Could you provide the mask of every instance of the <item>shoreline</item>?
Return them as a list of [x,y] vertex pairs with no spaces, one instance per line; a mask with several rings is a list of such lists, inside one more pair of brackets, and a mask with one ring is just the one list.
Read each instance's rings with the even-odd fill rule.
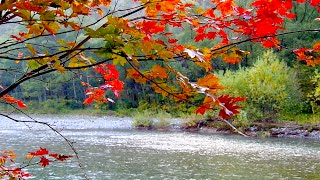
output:
[[[304,125],[304,126],[292,124],[284,123],[285,124],[277,123],[253,123],[253,125],[240,132],[242,132],[249,137],[264,137],[287,138],[294,138],[311,139],[320,140],[320,125],[313,125],[315,126],[308,125]],[[198,133],[215,134],[228,135],[226,134],[238,135],[242,136],[233,130],[226,128],[216,128],[204,126],[199,128],[196,127],[186,128],[178,124],[173,124],[168,127],[159,128],[153,127],[132,127],[138,130],[143,130],[170,131],[193,132]]]
[[[295,123],[291,122],[284,122],[278,123],[270,121],[256,121],[251,124],[248,128],[242,129],[237,127],[241,132],[250,137],[265,137],[288,138],[296,138],[315,139],[320,140],[320,124],[311,125],[309,124],[299,125]],[[176,131],[195,132],[213,134],[236,134],[240,135],[240,134],[231,129],[229,126],[219,127],[221,128],[205,126],[197,127],[186,127],[181,123],[175,119],[175,123],[170,124],[169,126],[161,127],[153,127],[155,126],[147,127],[136,127],[131,124],[133,129],[142,130],[172,131]],[[80,114],[76,114],[76,116],[92,116],[103,118],[104,117],[111,117],[113,116],[122,118],[125,117],[132,119],[132,117],[124,116],[120,116],[113,114],[86,115]],[[65,114],[54,114],[54,116],[75,116],[74,114]],[[32,114],[38,116],[46,116],[49,114]]]

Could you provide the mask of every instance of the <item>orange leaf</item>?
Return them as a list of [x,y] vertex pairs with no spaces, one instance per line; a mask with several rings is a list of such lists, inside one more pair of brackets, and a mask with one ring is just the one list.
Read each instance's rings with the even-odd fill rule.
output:
[[151,71],[153,73],[151,73],[154,78],[159,77],[161,79],[167,78],[168,76],[166,72],[166,69],[162,67],[159,65],[154,65]]
[[98,13],[101,18],[103,15],[103,10],[101,8],[97,8]]
[[218,89],[222,89],[223,87],[219,85],[219,78],[216,77],[212,74],[208,74],[207,76],[203,78],[198,80],[197,83],[200,86],[204,87],[208,87],[210,92],[214,94],[216,94]]
[[83,104],[91,104],[93,102],[94,98],[95,97],[92,96],[88,97],[88,98],[84,100]]

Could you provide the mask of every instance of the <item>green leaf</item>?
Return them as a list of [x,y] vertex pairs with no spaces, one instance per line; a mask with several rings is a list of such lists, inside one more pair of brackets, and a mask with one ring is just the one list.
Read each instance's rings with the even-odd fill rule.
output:
[[123,51],[127,54],[132,55],[134,54],[134,49],[132,45],[133,44],[127,44],[123,47]]
[[127,61],[124,57],[118,55],[114,55],[113,58],[113,64],[116,65],[120,63],[123,67]]
[[43,65],[44,64],[42,64],[39,62],[35,60],[30,60],[28,63],[28,67],[31,69],[36,69]]

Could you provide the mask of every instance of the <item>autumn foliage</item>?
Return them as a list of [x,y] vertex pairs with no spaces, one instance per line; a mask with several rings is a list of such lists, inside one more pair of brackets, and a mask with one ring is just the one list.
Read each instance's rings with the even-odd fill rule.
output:
[[[1,150],[0,153],[0,178],[3,178],[8,177],[13,180],[18,179],[25,179],[31,176],[31,175],[23,171],[22,168],[25,168],[31,165],[35,165],[37,164],[43,167],[47,166],[51,163],[57,161],[58,161],[62,162],[74,157],[69,155],[53,154],[49,153],[49,152],[46,148],[42,148],[40,147],[39,149],[33,152],[29,152],[29,153],[26,157],[26,162],[21,166],[23,167],[16,167],[12,165],[15,165],[16,154],[11,150],[7,151]],[[8,165],[11,164],[10,166]]]
[[[2,18],[5,22],[9,22],[11,17],[20,18],[27,30],[10,36],[11,39],[7,46],[24,44],[30,54],[24,55],[18,52],[17,57],[4,56],[0,58],[16,60],[17,63],[24,60],[28,61],[29,71],[22,76],[19,81],[24,81],[34,77],[41,73],[56,71],[63,73],[67,70],[94,68],[100,75],[102,84],[97,88],[85,82],[81,84],[88,87],[84,104],[114,102],[111,98],[105,96],[105,91],[110,90],[118,97],[123,88],[123,83],[120,79],[115,65],[125,66],[127,73],[126,78],[132,78],[136,83],[149,84],[155,92],[178,101],[190,101],[187,99],[201,93],[206,96],[204,103],[199,108],[197,112],[202,114],[207,110],[217,107],[224,111],[218,114],[223,118],[227,118],[237,113],[238,106],[224,106],[226,99],[230,101],[243,101],[243,98],[232,98],[227,95],[217,97],[217,92],[223,88],[219,85],[219,81],[212,73],[212,61],[216,58],[222,58],[225,62],[234,64],[240,62],[243,57],[250,53],[238,48],[238,44],[246,42],[256,42],[267,48],[276,48],[281,49],[281,43],[278,39],[277,34],[285,32],[284,23],[287,19],[292,19],[296,17],[292,10],[294,3],[306,3],[317,9],[319,2],[301,0],[297,1],[287,0],[257,0],[251,3],[249,8],[239,6],[232,0],[221,1],[215,0],[208,2],[210,8],[204,9],[198,6],[199,2],[174,0],[156,1],[132,0],[140,5],[127,10],[117,17],[108,12],[104,12],[101,8],[110,6],[111,1],[105,0],[79,1],[62,1],[33,0],[29,1],[5,1],[1,4],[0,9],[5,13]],[[196,82],[192,82],[184,75],[172,68],[170,62],[178,61],[178,58],[188,59],[206,70],[209,74]],[[195,33],[194,41],[221,39],[219,43],[212,47],[199,48],[188,44],[180,44],[169,27],[183,29],[187,23]],[[304,61],[313,66],[320,63],[318,44],[309,49],[303,48],[292,51],[297,55],[298,59]],[[101,27],[83,26],[74,18],[84,16],[89,16],[97,12],[101,18],[105,18],[105,22]],[[49,36],[53,36],[61,47],[48,50],[28,43],[28,41],[37,38],[43,38]],[[94,38],[103,40],[105,45],[93,50],[107,60],[95,60],[87,56],[91,50],[85,46],[85,43]],[[66,42],[59,38],[59,34],[82,30],[88,36],[81,41]],[[1,92],[1,98],[8,103],[14,103],[21,107],[25,107],[24,103],[6,94],[17,85],[13,85]],[[141,61],[162,61],[148,70],[140,69]],[[144,16],[133,18],[129,15],[142,12]],[[112,61],[112,64],[107,64],[106,61]]]
[[[111,97],[106,97],[106,91],[112,91],[116,98],[120,95],[124,85],[117,70],[117,66],[124,68],[126,73],[126,78],[131,78],[137,83],[150,85],[154,90],[154,92],[178,102],[192,103],[192,97],[202,95],[204,99],[203,103],[199,105],[196,113],[204,114],[208,110],[218,109],[218,116],[224,120],[239,112],[238,102],[245,101],[244,97],[232,97],[228,95],[218,95],[223,86],[219,85],[219,80],[213,73],[212,62],[219,58],[228,63],[235,64],[241,61],[243,57],[251,53],[239,48],[238,45],[247,42],[260,44],[266,48],[273,48],[281,50],[282,46],[278,36],[287,32],[284,26],[285,21],[296,18],[292,10],[295,4],[305,3],[319,11],[320,0],[254,0],[248,8],[238,6],[234,0],[216,0],[206,1],[208,8],[203,8],[199,5],[205,1],[195,0],[186,1],[178,0],[132,0],[136,6],[123,10],[114,8],[110,0],[91,0],[87,1],[73,0],[10,0],[1,2],[0,9],[1,13],[0,24],[13,23],[18,23],[25,29],[20,32],[12,35],[0,45],[0,58],[15,63],[25,62],[26,66],[25,71],[18,75],[18,79],[7,87],[1,87],[0,92],[1,101],[23,108],[27,107],[23,102],[9,95],[11,91],[27,80],[56,71],[63,73],[67,71],[74,72],[80,70],[86,71],[91,68],[96,72],[96,78],[102,84],[94,86],[83,80],[82,85],[86,87],[84,104],[115,102]],[[187,59],[205,70],[206,75],[193,81],[173,67],[172,63]],[[302,47],[293,51],[299,60],[304,61],[310,66],[320,65],[320,46],[317,42],[313,47]],[[186,24],[194,34],[194,44],[206,40],[218,40],[218,43],[211,47],[199,47],[189,44],[181,44],[174,33],[173,29],[185,30]],[[48,157],[61,161],[70,157],[54,154],[50,154],[42,148],[37,151],[28,155],[40,158],[39,164],[46,167],[51,161]],[[79,31],[84,34],[84,38],[76,38],[72,41],[67,41],[59,36]],[[100,19],[88,25],[84,25],[79,19],[98,14]],[[39,42],[54,39],[55,45],[50,47],[36,43],[32,40]],[[86,44],[94,39],[101,41],[103,45],[93,47]],[[156,63],[149,69],[145,69],[142,64],[147,61]],[[307,32],[319,32],[318,28]],[[28,53],[21,53],[22,49]]]

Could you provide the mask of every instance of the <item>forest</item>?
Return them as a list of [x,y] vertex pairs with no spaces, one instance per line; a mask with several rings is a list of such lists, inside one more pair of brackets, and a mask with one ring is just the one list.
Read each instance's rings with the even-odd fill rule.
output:
[[[60,114],[132,117],[134,126],[142,128],[164,128],[169,126],[175,118],[184,119],[183,128],[218,127],[234,130],[240,134],[258,123],[268,123],[289,124],[318,127],[320,122],[320,81],[319,2],[315,0],[252,0],[248,1],[234,0],[221,1],[217,0],[192,1],[168,0],[163,1],[147,0],[120,1],[98,0],[87,1],[77,0],[28,0],[8,1],[2,0],[0,7],[0,55],[0,116],[19,122],[26,123],[32,122],[46,125],[53,129],[49,124],[33,120],[27,121],[15,119],[12,115],[16,113],[29,114]],[[32,157],[40,157],[38,164],[45,167],[51,162],[46,155],[55,161],[64,161],[72,157],[68,155],[50,154],[46,148],[41,148],[28,154]],[[4,176],[14,177],[23,176],[22,171],[17,171],[18,176],[6,172],[2,173],[0,169],[0,177]]]
[[[270,118],[284,120],[302,121],[317,120],[319,100],[319,78],[318,67],[312,64],[306,65],[306,61],[299,61],[293,51],[300,47],[312,47],[319,37],[319,33],[302,32],[279,36],[280,46],[267,50],[258,43],[243,43],[238,45],[239,50],[231,50],[238,54],[226,61],[227,57],[215,57],[211,65],[225,90],[221,91],[221,94],[226,93],[236,96],[246,97],[247,101],[241,105],[244,107],[241,111],[248,121]],[[97,86],[101,80],[97,78],[97,72],[90,69],[83,71],[68,71],[64,73],[56,72],[38,77],[18,86],[9,93],[29,105],[27,111],[35,113],[71,113],[75,110],[89,109],[95,112],[114,111],[121,115],[127,115],[134,114],[136,108],[144,111],[147,103],[150,110],[160,109],[174,116],[189,115],[194,113],[197,106],[201,104],[204,97],[194,97],[193,103],[175,102],[167,96],[155,93],[154,88],[147,83],[140,83],[128,76],[130,65],[120,61],[113,61],[113,64],[122,64],[117,69],[124,84],[124,88],[119,97],[111,98],[114,103],[98,104],[89,106],[82,103],[86,98],[83,82]],[[284,21],[284,28],[289,32],[314,29],[318,27],[318,12],[312,7],[296,3],[293,6],[294,19]],[[15,82],[19,75],[14,71],[23,71],[26,67],[33,68],[38,66],[34,61],[13,64],[9,59],[1,62],[1,78],[0,83],[4,88]],[[191,26],[186,23],[182,32],[177,28],[171,28],[174,37],[180,44],[191,44],[198,48],[210,47],[218,43],[219,39],[194,41],[196,34],[191,31]],[[194,81],[198,78],[205,75],[206,71],[187,59],[176,62],[170,62],[171,66]],[[43,43],[47,46],[59,45],[66,46],[75,38],[84,36],[86,31],[82,30],[72,34],[59,35],[59,39],[49,38]],[[3,42],[13,32],[8,29],[15,29],[16,33],[23,31],[24,27],[11,24],[5,24],[0,27],[2,32],[6,32],[0,37]],[[147,70],[159,63],[155,61],[149,61],[142,64],[140,68]],[[100,18],[97,14],[94,19],[85,19],[82,23],[89,24]],[[29,49],[25,48],[11,53],[29,54]],[[100,47],[104,42],[98,40],[90,43]],[[133,6],[134,4],[125,5],[123,2],[119,2],[118,7]],[[239,1],[239,6],[247,6],[251,3]],[[209,8],[210,4],[204,2],[200,5],[204,8]],[[112,96],[113,92],[107,92],[107,96]],[[102,57],[92,57],[97,60]],[[229,35],[233,35],[230,30]],[[31,41],[30,44],[36,43]]]

